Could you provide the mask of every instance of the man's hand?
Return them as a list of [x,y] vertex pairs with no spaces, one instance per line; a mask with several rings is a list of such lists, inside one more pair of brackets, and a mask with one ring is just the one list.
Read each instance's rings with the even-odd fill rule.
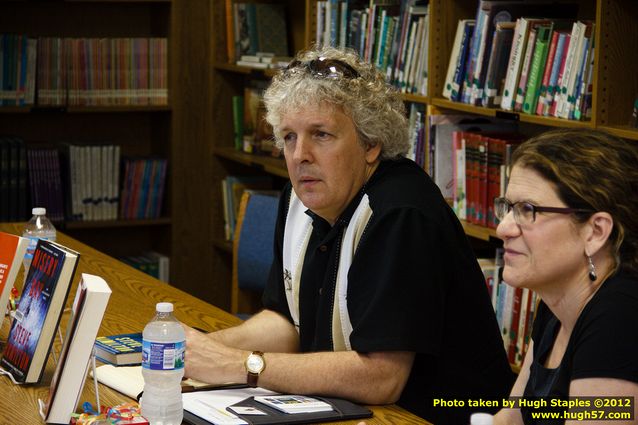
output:
[[242,383],[246,381],[246,372],[243,363],[249,353],[239,349],[229,347],[221,343],[211,334],[205,334],[183,324],[186,335],[185,366],[185,375],[186,377],[213,384]]

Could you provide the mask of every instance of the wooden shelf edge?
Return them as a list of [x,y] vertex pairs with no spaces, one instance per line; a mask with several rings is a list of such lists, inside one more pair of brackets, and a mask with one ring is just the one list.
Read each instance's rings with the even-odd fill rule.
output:
[[594,123],[591,121],[585,121],[569,120],[553,117],[548,117],[508,111],[495,108],[489,108],[471,105],[459,102],[456,102],[441,98],[431,98],[430,101],[431,104],[438,107],[472,114],[492,117],[507,118],[518,121],[546,126],[559,127],[584,128],[594,128]]
[[628,126],[612,125],[605,125],[598,128],[616,136],[619,137],[632,140],[638,140],[638,128],[633,128]]
[[165,3],[171,3],[173,0],[64,0],[65,2],[74,3],[99,3],[103,2],[108,3]]
[[233,243],[234,242],[223,239],[215,239],[213,242],[213,246],[221,251],[232,255],[233,253]]
[[280,158],[244,153],[236,150],[232,147],[214,147],[214,155],[246,165],[262,169],[266,172],[270,174],[285,178],[289,178],[284,160]]
[[241,66],[235,64],[229,63],[218,63],[214,65],[214,68],[218,70],[236,73],[243,74],[249,74],[253,73],[262,74],[269,77],[272,77],[280,70],[275,68],[256,68]]
[[416,103],[426,104],[430,103],[430,98],[427,96],[413,94],[403,93],[402,92],[401,96],[404,101],[406,101]]
[[142,219],[120,220],[104,220],[82,221],[69,221],[64,223],[61,227],[66,230],[105,228],[151,226],[162,226],[171,224],[171,217],[162,217],[155,219]]
[[488,241],[492,238],[497,238],[495,229],[485,227],[473,224],[468,222],[464,220],[460,220],[466,234],[467,235],[481,240]]

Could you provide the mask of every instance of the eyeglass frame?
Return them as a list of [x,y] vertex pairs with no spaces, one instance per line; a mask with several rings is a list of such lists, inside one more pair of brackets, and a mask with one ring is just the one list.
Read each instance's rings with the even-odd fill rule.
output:
[[[323,78],[336,79],[342,78],[351,79],[355,79],[361,76],[357,70],[346,62],[336,59],[332,59],[323,57],[319,57],[305,62],[295,59],[284,69],[283,74],[285,75],[290,73],[299,68],[303,67],[309,71],[312,76]],[[325,72],[329,70],[331,72]]]
[[[538,206],[526,201],[521,201],[513,203],[504,197],[496,197],[494,200],[494,214],[499,221],[502,221],[509,212],[513,211],[515,221],[518,225],[525,224],[531,224],[535,222],[537,212],[547,212],[563,214],[584,213],[592,213],[596,211],[589,209],[562,207],[556,207]],[[520,216],[520,212],[516,212],[516,205],[527,205],[531,207],[532,215],[532,220],[528,223],[521,223]],[[508,207],[506,212],[499,218],[499,210],[498,206],[501,202]]]

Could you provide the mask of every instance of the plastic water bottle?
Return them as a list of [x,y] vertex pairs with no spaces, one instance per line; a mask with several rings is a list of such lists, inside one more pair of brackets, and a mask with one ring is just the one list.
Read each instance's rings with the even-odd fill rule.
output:
[[182,326],[173,315],[173,307],[171,303],[162,302],[156,304],[156,315],[145,327],[143,331],[142,372],[145,384],[141,401],[141,412],[151,425],[178,425],[182,423],[183,415],[183,407],[181,389],[181,382],[184,372],[185,333]]
[[32,209],[33,217],[26,223],[22,236],[30,240],[23,262],[25,269],[25,279],[31,263],[38,239],[44,239],[54,241],[56,240],[56,230],[52,223],[46,216],[46,209],[42,207],[37,207]]

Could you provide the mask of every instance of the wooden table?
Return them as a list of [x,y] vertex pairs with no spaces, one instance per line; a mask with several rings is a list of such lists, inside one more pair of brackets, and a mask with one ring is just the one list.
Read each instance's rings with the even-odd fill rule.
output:
[[[141,331],[146,323],[154,316],[156,302],[173,302],[175,309],[175,317],[188,325],[212,331],[221,329],[240,323],[239,319],[224,311],[139,271],[68,236],[58,232],[58,242],[78,251],[81,255],[67,303],[68,308],[72,302],[81,273],[88,273],[102,276],[112,289],[112,294],[105,314],[98,335],[108,335]],[[37,385],[14,385],[7,376],[0,376],[0,424],[20,423],[29,425],[42,423],[38,410],[38,398],[46,400],[48,389],[55,367],[50,355],[42,382]],[[368,424],[423,424],[428,423],[397,406],[371,406],[375,416],[367,421]],[[131,399],[100,384],[100,396],[102,404],[112,406]],[[0,231],[16,234],[20,234],[24,223],[0,223]],[[96,403],[92,382],[87,381],[80,402],[88,401]],[[9,319],[5,317],[0,328],[0,343],[3,348],[7,338],[9,324]],[[63,335],[68,319],[68,312],[62,316],[61,324]],[[20,289],[23,280],[21,272],[16,279],[16,283]],[[59,353],[60,347],[57,337],[53,348]],[[338,423],[355,424],[359,421],[347,421]],[[201,285],[207,285],[211,283],[203,280]]]

